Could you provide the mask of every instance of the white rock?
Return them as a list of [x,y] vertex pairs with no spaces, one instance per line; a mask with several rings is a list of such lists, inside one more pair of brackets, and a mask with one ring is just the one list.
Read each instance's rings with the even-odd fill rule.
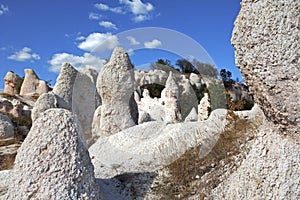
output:
[[20,148],[15,161],[14,170],[12,174],[12,178],[7,195],[7,199],[15,200],[28,199],[32,198],[37,199],[101,199],[99,188],[94,177],[93,166],[90,159],[80,128],[77,123],[71,112],[63,109],[49,109],[40,116],[34,123],[28,135]]
[[50,88],[48,86],[46,82],[39,79],[35,72],[31,69],[24,69],[25,77],[20,90],[20,95],[25,96],[40,95],[48,92]]
[[[103,66],[101,71],[98,77],[97,84],[97,89],[102,99],[101,114],[100,126],[101,128],[101,134],[108,136],[135,125],[134,118],[132,115],[133,111],[130,110],[130,100],[135,102],[134,97],[133,95],[134,91],[134,77],[132,65],[128,56],[124,49],[120,48],[116,48],[113,52],[109,62]],[[139,118],[135,118],[136,122]],[[137,109],[136,103],[135,103],[136,109]]]
[[209,99],[208,93],[204,93],[204,97],[200,100],[200,102],[198,106],[198,121],[202,121],[208,119],[209,113],[209,108],[211,107]]
[[9,117],[5,115],[1,114],[0,115],[0,139],[4,139],[6,138],[13,137],[14,135],[14,127]]
[[163,167],[169,164],[180,157],[187,149],[202,144],[199,156],[203,157],[208,154],[215,144],[219,135],[224,129],[226,122],[226,110],[215,110],[211,115],[209,120],[202,122],[194,122],[171,124],[166,125],[165,123],[159,122],[147,122],[124,130],[108,137],[100,138],[89,149],[90,155],[94,164],[96,177],[101,178],[106,178],[125,173],[136,173],[154,171]]

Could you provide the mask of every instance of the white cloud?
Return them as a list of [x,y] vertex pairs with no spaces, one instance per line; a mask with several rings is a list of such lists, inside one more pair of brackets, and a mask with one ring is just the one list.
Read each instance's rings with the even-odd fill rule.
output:
[[127,49],[127,52],[129,56],[135,55],[134,54],[134,50],[132,48],[128,48],[130,49]]
[[131,12],[136,15],[143,14],[148,14],[150,11],[154,10],[154,6],[150,3],[144,3],[140,0],[119,0],[120,3],[129,6]]
[[97,13],[89,13],[89,19],[94,20],[98,20],[102,18],[102,15],[101,15]]
[[119,3],[122,4],[126,5],[129,8],[130,12],[134,14],[136,16],[132,19],[136,22],[139,22],[144,21],[150,19],[149,13],[154,10],[154,6],[150,3],[144,3],[140,0],[119,0]]
[[156,39],[153,40],[148,42],[145,42],[144,44],[145,48],[150,48],[151,49],[156,48],[162,45],[162,42]]
[[77,36],[75,40],[77,41],[81,41],[85,40],[85,37],[83,36],[79,36],[81,35]]
[[39,55],[35,53],[31,53],[32,49],[28,47],[24,47],[23,49],[9,56],[8,55],[8,59],[24,62],[24,61],[28,61],[31,60],[29,61],[39,60],[40,58],[40,56]]
[[104,11],[109,11],[120,14],[124,14],[124,12],[121,7],[116,7],[112,8],[114,7],[110,7],[107,5],[102,3],[99,3],[94,5],[97,9]]
[[2,4],[1,3],[0,10],[0,16],[8,12],[9,11],[8,7]]
[[78,45],[78,49],[79,48],[86,51],[95,52],[109,50],[113,49],[119,45],[118,37],[115,35],[110,34],[112,33],[92,33],[84,41]]
[[61,68],[61,66],[64,62],[68,62],[69,63],[76,68],[76,69],[81,70],[85,67],[89,67],[94,69],[98,71],[100,71],[100,70],[103,65],[103,64],[105,61],[89,53],[84,53],[84,55],[82,56],[77,56],[72,54],[64,53],[59,53],[53,55],[51,60],[50,60],[47,62],[51,65],[49,69],[52,72],[59,73]]
[[112,29],[117,30],[118,29],[116,25],[109,21],[103,21],[99,22],[99,25],[104,27],[108,29]]
[[135,38],[131,36],[130,36],[125,37],[129,40],[131,45],[138,45],[141,43],[135,39]]

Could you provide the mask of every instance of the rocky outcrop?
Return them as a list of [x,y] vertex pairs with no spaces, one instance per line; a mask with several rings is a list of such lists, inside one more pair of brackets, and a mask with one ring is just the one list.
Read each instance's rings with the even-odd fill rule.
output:
[[5,114],[10,115],[13,117],[20,117],[23,113],[23,104],[19,101],[16,99],[14,99],[10,100],[1,96],[0,97],[0,112]]
[[29,96],[36,95],[38,96],[42,94],[47,93],[50,89],[46,82],[39,79],[35,72],[31,69],[24,69],[25,77],[21,87],[20,94],[20,95],[25,96]]
[[129,128],[111,136],[99,138],[96,143],[91,146],[89,150],[95,169],[95,174],[97,178],[107,178],[122,174],[148,172],[160,169],[176,160],[188,149],[202,144],[198,156],[203,157],[208,154],[217,141],[219,134],[223,131],[226,124],[226,110],[221,109],[213,111],[209,120],[201,122],[191,122],[185,123],[167,124],[160,122],[148,122]]
[[181,110],[179,102],[179,88],[173,76],[173,73],[171,72],[170,71],[169,76],[166,82],[166,86],[164,90],[164,96],[161,97],[164,99],[165,116],[166,114],[165,121],[167,123],[175,123],[180,122],[182,121]]
[[193,73],[192,72],[189,76],[189,78],[191,85],[195,85],[197,89],[200,89],[202,85],[201,75]]
[[143,71],[145,70],[135,70],[134,75],[136,86],[136,87],[141,86],[148,84],[154,84],[165,85],[166,81],[168,77],[168,75],[165,71],[154,69],[156,70]]
[[299,20],[300,14],[300,2],[295,0],[265,1],[267,0],[244,0],[241,4],[241,10],[235,22],[232,38],[232,43],[235,50],[235,54],[236,64],[242,72],[244,81],[249,85],[250,90],[254,95],[255,100],[265,112],[268,118],[272,120],[275,124],[278,124],[283,132],[292,134],[299,133],[300,115],[300,107],[299,103],[300,95],[300,58],[299,60],[300,38]]
[[38,199],[102,199],[98,186],[94,177],[93,166],[90,159],[80,128],[77,124],[77,122],[69,111],[62,109],[49,109],[40,116],[35,122],[27,137],[19,150],[16,158],[11,182],[7,194],[7,199],[29,199],[31,198]]
[[15,136],[14,135],[14,127],[9,117],[5,115],[0,114],[0,139],[5,139],[11,137]]
[[31,114],[31,118],[33,122],[45,111],[51,108],[58,108],[58,104],[56,95],[52,92],[48,92],[50,93],[43,94],[39,97],[32,110]]
[[97,84],[97,89],[102,99],[101,114],[100,125],[102,134],[108,136],[135,125],[136,124],[133,119],[131,115],[132,111],[130,109],[130,99],[135,101],[133,97],[134,89],[134,79],[133,68],[130,60],[127,54],[124,49],[120,48],[116,48],[113,52],[109,62],[104,65],[98,77]]
[[57,99],[58,106],[59,108],[63,108],[71,111],[72,109],[72,101],[73,89],[76,78],[79,72],[70,64],[68,63],[63,63],[62,66],[60,73],[56,81],[56,83],[53,89],[53,93],[56,95]]
[[209,109],[211,109],[211,107],[209,99],[208,93],[204,93],[204,97],[200,100],[200,102],[198,106],[198,121],[202,121],[208,119],[209,113]]
[[[16,91],[19,90],[20,90],[21,82],[22,80],[18,75],[11,71],[9,71],[4,78],[4,89],[3,93],[11,95],[14,95],[21,91]],[[20,88],[17,88],[18,87]]]

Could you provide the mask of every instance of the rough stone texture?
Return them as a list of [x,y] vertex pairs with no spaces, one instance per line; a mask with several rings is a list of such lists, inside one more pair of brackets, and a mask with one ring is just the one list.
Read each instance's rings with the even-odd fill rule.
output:
[[165,71],[154,69],[156,70],[151,70],[147,71],[143,70],[136,70],[134,71],[134,75],[136,86],[136,87],[141,86],[148,84],[153,84],[153,83],[161,85],[165,85],[166,81],[168,77],[168,75]]
[[300,181],[300,168],[299,164],[300,152],[300,145],[288,138],[283,138],[278,132],[274,133],[274,125],[270,123],[265,123],[259,130],[258,137],[254,142],[249,153],[239,168],[238,168],[228,178],[212,191],[211,196],[212,199],[299,199],[300,195],[300,189],[299,185]]
[[139,117],[138,124],[141,124],[147,122],[152,121],[150,114],[142,110],[140,111],[139,112]]
[[6,138],[13,137],[14,135],[14,127],[9,117],[5,115],[0,114],[0,139],[4,139]]
[[11,71],[9,71],[4,78],[4,83],[5,81],[4,87],[4,91],[2,92],[8,94],[13,95],[17,94],[16,87],[16,86],[21,79],[18,75]]
[[[104,65],[98,77],[97,84],[97,89],[102,99],[101,114],[100,127],[101,125],[101,134],[108,136],[135,125],[134,118],[131,114],[134,112],[130,110],[130,100],[135,101],[133,96],[134,90],[134,79],[133,68],[130,60],[127,54],[124,49],[120,48],[115,48],[113,52],[109,62]],[[138,119],[136,117],[136,122]]]
[[95,199],[101,199],[99,188],[94,177],[93,166],[90,159],[80,128],[77,124],[77,122],[69,111],[62,109],[50,109],[40,115],[42,116],[36,120],[20,149],[16,157],[12,180],[7,193],[7,199],[21,200],[22,199]]
[[240,69],[243,75],[245,81],[254,95],[256,101],[264,111],[267,117],[280,126],[281,130],[286,133],[299,133],[300,115],[300,106],[299,102],[300,96],[300,50],[300,1],[296,0],[280,0],[276,1],[258,0],[244,0],[241,4],[241,10],[235,22],[232,38],[232,43],[235,49],[235,54],[236,64]]
[[71,64],[67,63],[63,63],[60,73],[56,81],[56,83],[53,89],[54,94],[57,96],[58,107],[66,109],[71,111],[72,109],[72,99],[74,83],[75,83],[78,72]]
[[31,114],[31,118],[33,122],[45,111],[51,108],[58,108],[58,104],[56,95],[52,92],[48,92],[50,93],[43,94],[39,97],[32,110]]
[[217,140],[220,133],[223,131],[226,124],[226,110],[215,110],[211,115],[209,120],[202,122],[192,122],[171,124],[167,124],[160,122],[147,122],[124,130],[109,137],[103,137],[98,139],[96,143],[92,145],[89,149],[90,154],[95,167],[95,174],[97,178],[107,178],[126,173],[135,173],[155,171],[171,163],[177,159],[188,149],[202,144],[199,153],[200,158],[205,156],[213,147]]
[[36,74],[32,69],[24,69],[25,77],[21,87],[20,94],[20,95],[25,96],[40,95],[48,92],[50,89],[45,81],[40,80]]
[[167,123],[175,123],[180,122],[182,121],[181,110],[178,99],[179,97],[179,88],[173,76],[173,74],[170,70],[169,76],[166,82],[166,85],[164,93],[165,96],[163,97],[164,101],[165,113],[166,114],[165,121]]
[[198,116],[197,112],[195,108],[192,108],[192,109],[189,115],[185,118],[185,122],[199,121],[198,120]]
[[209,115],[209,108],[211,107],[209,99],[208,93],[204,93],[204,97],[200,100],[200,102],[198,106],[198,121],[202,121],[207,119]]
[[10,115],[14,117],[20,117],[23,113],[22,114],[23,108],[23,104],[19,101],[15,99],[11,100],[0,96],[0,112],[6,114]]
[[94,84],[95,85],[96,85],[98,74],[98,72],[94,69],[90,69],[92,68],[85,67],[82,71],[83,74],[87,75]]

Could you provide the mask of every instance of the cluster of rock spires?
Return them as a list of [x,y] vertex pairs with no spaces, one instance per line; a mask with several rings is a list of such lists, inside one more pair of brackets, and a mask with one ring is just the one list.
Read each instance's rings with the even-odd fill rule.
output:
[[[103,183],[104,179],[108,180],[118,175],[151,172],[161,169],[176,160],[191,148],[200,147],[200,157],[205,157],[215,145],[220,135],[229,124],[226,109],[216,109],[208,116],[210,104],[208,93],[199,103],[192,90],[191,83],[201,88],[201,78],[194,73],[188,78],[156,70],[148,72],[134,71],[127,53],[121,48],[115,48],[110,60],[99,73],[89,69],[79,72],[68,63],[64,63],[56,83],[52,91],[42,89],[44,85],[31,70],[27,72],[21,90],[25,94],[41,94],[35,103],[31,115],[33,124],[16,157],[13,171],[0,173],[0,177],[6,176],[5,183],[1,178],[0,184],[9,187],[3,199],[124,199],[124,196],[114,196]],[[245,120],[259,120],[255,136],[244,145],[249,146],[249,151],[236,169],[224,170],[223,180],[206,194],[207,198],[222,199],[275,199],[297,199],[300,194],[299,183],[300,171],[299,162],[300,154],[298,130],[299,126],[299,103],[293,101],[299,97],[299,38],[299,19],[300,8],[299,1],[289,0],[276,1],[254,0],[244,0],[241,5],[241,10],[235,24],[232,41],[235,48],[236,60],[251,90],[255,90],[254,96],[258,103],[251,111],[235,112],[237,116]],[[10,72],[5,79],[5,91],[15,95],[19,77]],[[140,87],[152,83],[157,83],[165,85],[160,98],[151,98],[147,89]],[[12,122],[4,115],[0,115],[0,133],[12,134]],[[18,106],[6,105],[5,110],[18,116]],[[191,198],[201,198],[196,194]],[[265,112],[265,117],[260,108]]]

